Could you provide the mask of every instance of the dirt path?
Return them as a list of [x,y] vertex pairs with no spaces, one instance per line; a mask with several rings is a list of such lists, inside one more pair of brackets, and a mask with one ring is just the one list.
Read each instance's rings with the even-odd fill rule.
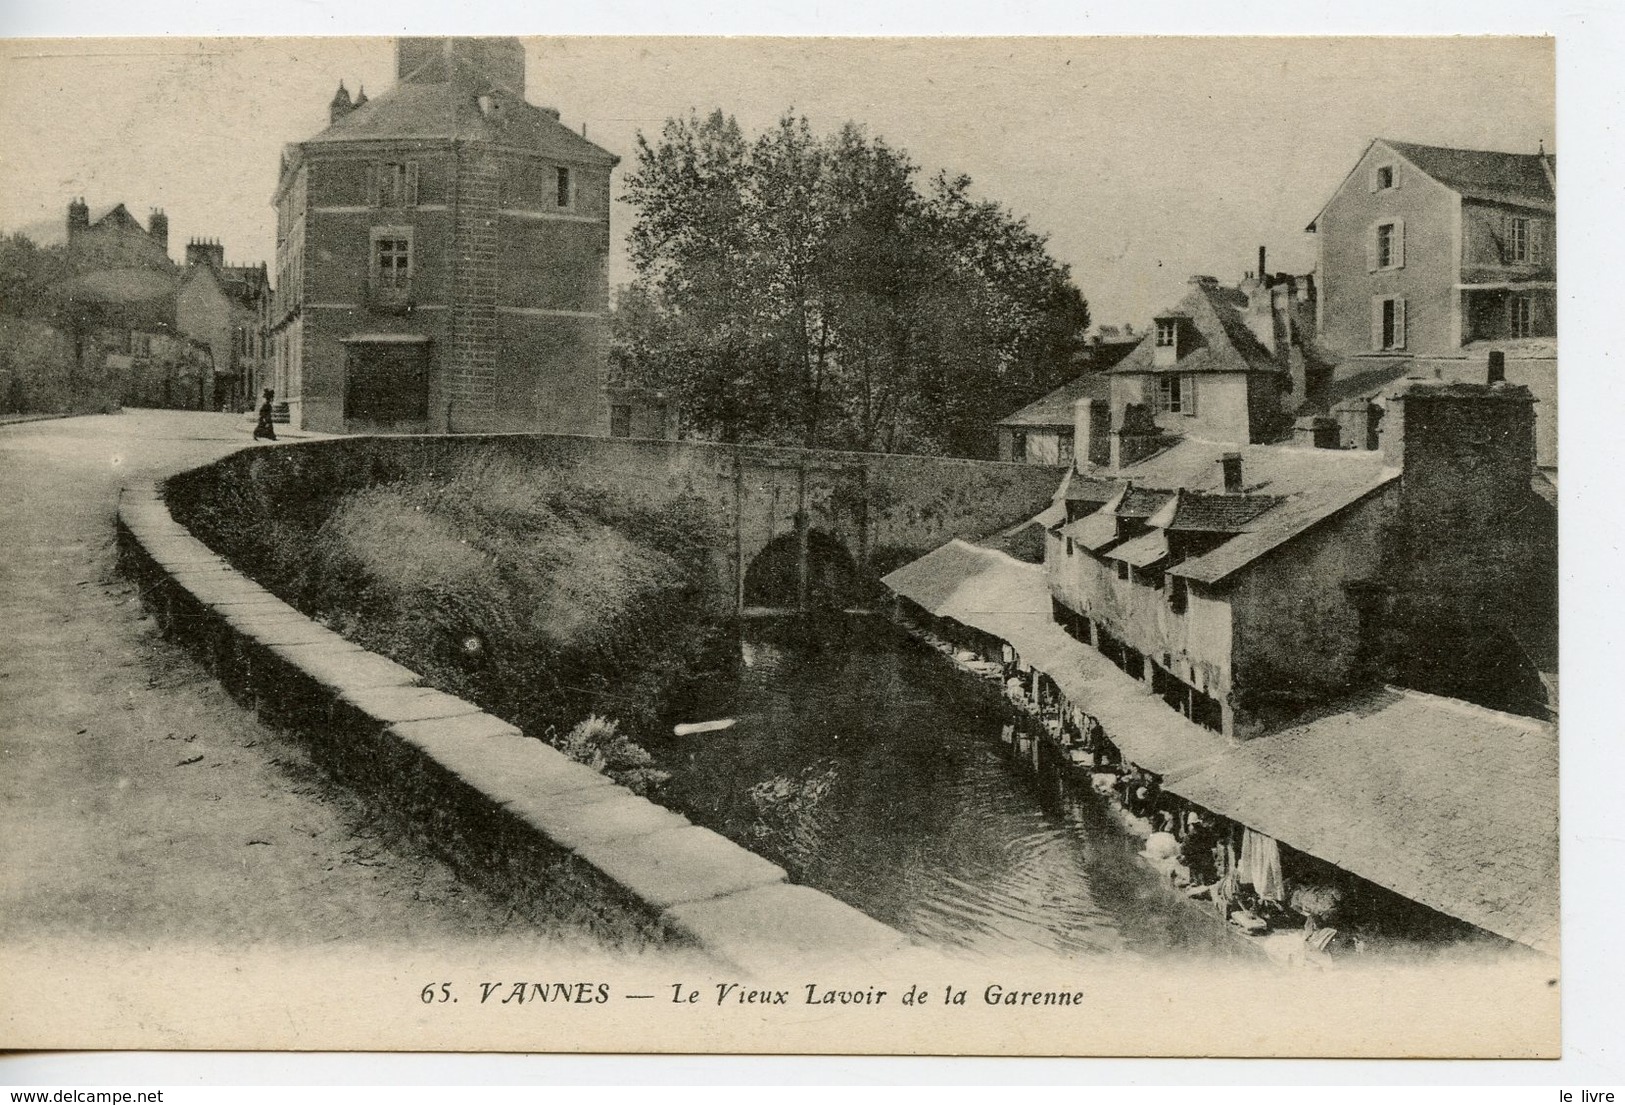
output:
[[114,511],[120,486],[169,474],[250,444],[237,416],[175,412],[133,411],[0,428],[0,609],[5,629],[0,646],[0,944],[79,935],[137,942],[324,943],[336,940],[398,944],[517,936],[507,908],[464,886],[451,870],[318,775],[299,746],[234,703],[190,656],[161,638],[114,562]]

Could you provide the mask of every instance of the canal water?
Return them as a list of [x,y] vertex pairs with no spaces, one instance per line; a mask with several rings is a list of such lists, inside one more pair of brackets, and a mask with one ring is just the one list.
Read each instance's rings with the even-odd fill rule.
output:
[[823,890],[897,929],[933,943],[995,954],[1050,953],[1212,957],[1237,955],[1237,945],[1216,921],[1188,902],[1135,855],[1141,844],[1122,830],[1084,780],[1047,763],[1035,770],[1029,744],[1000,740],[1008,718],[993,688],[971,682],[933,651],[877,618],[851,617],[810,630],[787,622],[748,621],[736,676],[710,681],[681,706],[690,719],[739,717],[733,729],[655,742],[649,749],[673,776],[660,800],[786,867],[794,880]]

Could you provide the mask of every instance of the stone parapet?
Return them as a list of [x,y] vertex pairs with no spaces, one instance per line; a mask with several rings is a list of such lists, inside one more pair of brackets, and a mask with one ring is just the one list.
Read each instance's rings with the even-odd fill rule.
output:
[[695,945],[718,963],[751,974],[802,962],[876,963],[906,948],[903,935],[819,891],[788,884],[782,868],[638,795],[464,700],[423,685],[419,674],[344,639],[245,577],[171,518],[158,484],[125,488],[117,511],[120,557],[162,630],[194,649],[233,695],[270,719],[307,733],[318,759],[338,780],[383,795],[458,864],[502,890],[571,900],[570,916],[607,932],[624,933],[629,926],[646,939]]

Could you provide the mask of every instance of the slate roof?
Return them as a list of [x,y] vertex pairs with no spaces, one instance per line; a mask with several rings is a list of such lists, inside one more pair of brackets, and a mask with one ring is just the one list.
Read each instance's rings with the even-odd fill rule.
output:
[[1103,504],[1117,496],[1124,488],[1123,480],[1097,477],[1077,472],[1073,470],[1064,484],[1060,497],[1069,502],[1095,502]]
[[1384,139],[1384,143],[1438,182],[1468,198],[1551,209],[1555,202],[1555,157],[1551,161],[1553,176],[1549,176],[1540,154],[1532,154],[1440,147]]
[[1172,489],[1162,490],[1137,486],[1131,481],[1117,498],[1102,508],[1120,518],[1135,519],[1148,519],[1172,499],[1174,493]]
[[[532,105],[462,61],[452,61],[449,76],[443,64],[428,65],[402,79],[390,90],[371,98],[301,145],[323,145],[363,140],[403,139],[478,140],[520,147],[566,162],[612,167],[620,159],[561,123],[555,112]],[[491,95],[498,108],[490,117],[481,111],[476,96]]]
[[1180,488],[1165,506],[1149,519],[1149,524],[1157,528],[1179,532],[1235,533],[1243,532],[1249,523],[1278,504],[1279,499],[1272,495],[1215,493]]
[[1093,371],[1080,376],[1002,420],[998,425],[1017,427],[1039,426],[1071,429],[1075,423],[1075,403],[1082,398],[1109,400],[1110,378],[1105,372]]
[[1153,334],[1148,334],[1131,353],[1110,370],[1114,373],[1283,372],[1284,368],[1247,326],[1240,313],[1246,306],[1246,296],[1241,291],[1202,281],[1195,283],[1174,310],[1160,313],[1157,318],[1182,317],[1180,343],[1182,354],[1171,366],[1154,365],[1155,350]]
[[1244,743],[1195,774],[1164,782],[1171,792],[1416,901],[1508,939],[1554,955],[1558,948],[1558,747],[1555,729],[1549,724],[1411,690],[1389,687],[1372,689],[1303,724]]
[[[1124,496],[1134,513],[1121,516],[1150,518],[1181,490],[1223,494],[1223,474],[1219,462],[1226,453],[1241,452],[1244,496],[1270,496],[1273,506],[1242,523],[1229,515],[1228,522],[1236,535],[1208,553],[1171,565],[1170,573],[1204,583],[1216,583],[1280,545],[1400,477],[1400,469],[1386,467],[1381,452],[1300,448],[1266,445],[1237,445],[1187,438],[1137,464],[1123,467],[1117,474],[1133,482]],[[1099,513],[1110,514],[1118,504],[1107,503]]]

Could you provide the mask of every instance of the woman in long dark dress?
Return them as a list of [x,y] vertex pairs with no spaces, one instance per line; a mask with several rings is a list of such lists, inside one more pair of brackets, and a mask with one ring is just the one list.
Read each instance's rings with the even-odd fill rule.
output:
[[263,392],[264,400],[259,410],[257,423],[253,433],[254,439],[262,439],[276,440],[276,435],[274,429],[273,408],[274,390],[268,389]]

